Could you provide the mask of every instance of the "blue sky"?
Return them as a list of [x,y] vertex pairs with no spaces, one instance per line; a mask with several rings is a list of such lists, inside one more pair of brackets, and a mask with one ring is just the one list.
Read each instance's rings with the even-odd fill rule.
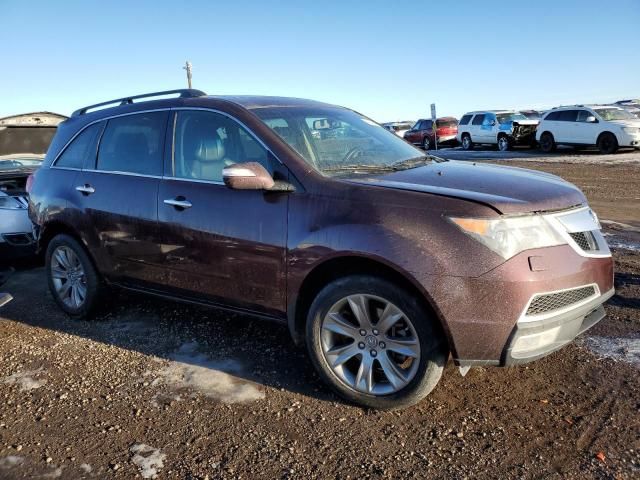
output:
[[127,95],[186,86],[183,64],[188,59],[193,63],[194,86],[212,94],[261,94],[305,97],[349,106],[379,121],[429,116],[429,103],[436,102],[439,115],[459,116],[470,109],[548,107],[560,104],[615,101],[624,97],[640,97],[640,0],[490,1],[303,1],[115,1],[42,1],[0,0],[2,59],[0,116],[31,111],[47,110],[68,114],[77,107]]

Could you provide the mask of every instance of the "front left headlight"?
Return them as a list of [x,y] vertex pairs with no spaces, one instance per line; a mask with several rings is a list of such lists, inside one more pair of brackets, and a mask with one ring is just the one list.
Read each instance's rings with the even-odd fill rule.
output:
[[528,215],[526,216],[489,219],[479,218],[461,218],[449,217],[451,221],[465,233],[483,244],[506,260],[525,250],[567,244],[566,240],[550,224],[545,217],[538,215]]
[[0,196],[0,209],[16,210],[25,208],[17,201],[17,200],[12,197],[8,196]]

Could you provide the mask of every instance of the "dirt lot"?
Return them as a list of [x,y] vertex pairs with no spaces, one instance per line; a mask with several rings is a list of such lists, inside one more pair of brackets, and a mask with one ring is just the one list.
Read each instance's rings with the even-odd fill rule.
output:
[[623,479],[640,478],[640,168],[640,162],[617,162],[613,165],[599,165],[594,161],[563,164],[529,157],[508,163],[556,172],[583,188],[602,220],[616,221],[605,225],[615,252],[617,293],[607,305],[608,317],[574,344],[536,363],[507,369],[473,368],[464,379],[451,364],[438,387],[425,402],[401,412],[367,411],[341,402],[320,384],[305,354],[291,345],[284,327],[215,311],[123,293],[113,294],[109,312],[94,322],[72,322],[57,309],[47,291],[42,268],[19,271],[6,286],[16,299],[0,311],[0,479],[29,478],[166,478],[448,478],[590,478]]

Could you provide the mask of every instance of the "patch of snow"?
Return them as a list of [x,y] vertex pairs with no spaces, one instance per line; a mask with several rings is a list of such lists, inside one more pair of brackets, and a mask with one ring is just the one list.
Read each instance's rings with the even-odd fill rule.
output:
[[159,470],[163,468],[166,455],[159,450],[145,444],[137,444],[130,447],[130,452],[134,454],[132,461],[138,468],[142,477],[146,479],[149,478],[156,478]]
[[11,455],[3,458],[0,458],[0,469],[6,469],[14,467],[20,465],[24,462],[24,457]]
[[231,374],[241,372],[241,366],[237,361],[230,359],[215,362],[205,355],[198,352],[198,345],[195,341],[184,344],[175,352],[171,355],[169,364],[158,372],[162,383],[178,388],[192,388],[211,398],[217,399],[226,403],[235,403],[255,401],[264,398],[264,394],[256,385]]
[[640,251],[640,243],[629,239],[619,237],[619,236],[605,232],[604,235],[610,248],[616,249],[620,249],[636,251]]
[[62,468],[58,467],[59,468],[56,468],[52,471],[48,473],[41,475],[40,478],[44,478],[51,479],[59,478],[62,474]]
[[584,345],[595,355],[602,358],[610,358],[618,361],[622,361],[640,367],[640,338],[609,337],[589,336],[583,340]]
[[43,370],[41,367],[40,369],[22,372],[18,372],[2,379],[2,382],[7,384],[20,386],[20,390],[25,391],[40,388],[46,383],[46,380],[33,378],[42,374]]
[[90,473],[92,470],[92,466],[86,463],[82,463],[79,467],[82,471],[86,473]]

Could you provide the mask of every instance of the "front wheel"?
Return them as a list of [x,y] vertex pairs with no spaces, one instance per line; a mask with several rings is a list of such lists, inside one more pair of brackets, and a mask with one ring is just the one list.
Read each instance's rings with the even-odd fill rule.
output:
[[616,137],[611,133],[607,132],[602,134],[598,140],[597,145],[599,149],[601,154],[611,154],[615,153],[618,149],[618,143]]
[[73,238],[67,235],[61,234],[54,237],[49,243],[46,253],[46,271],[48,279],[49,288],[54,299],[61,309],[71,316],[79,318],[87,317],[95,308],[104,289],[101,279],[82,245]]
[[503,135],[498,138],[498,150],[503,152],[507,151],[511,149],[511,144],[507,136]]
[[448,354],[447,346],[436,320],[417,299],[392,283],[376,277],[355,275],[339,279],[327,285],[318,295],[312,304],[308,316],[306,330],[307,347],[314,365],[323,380],[338,394],[349,401],[368,407],[380,409],[391,409],[404,407],[417,403],[431,392],[440,379]]

